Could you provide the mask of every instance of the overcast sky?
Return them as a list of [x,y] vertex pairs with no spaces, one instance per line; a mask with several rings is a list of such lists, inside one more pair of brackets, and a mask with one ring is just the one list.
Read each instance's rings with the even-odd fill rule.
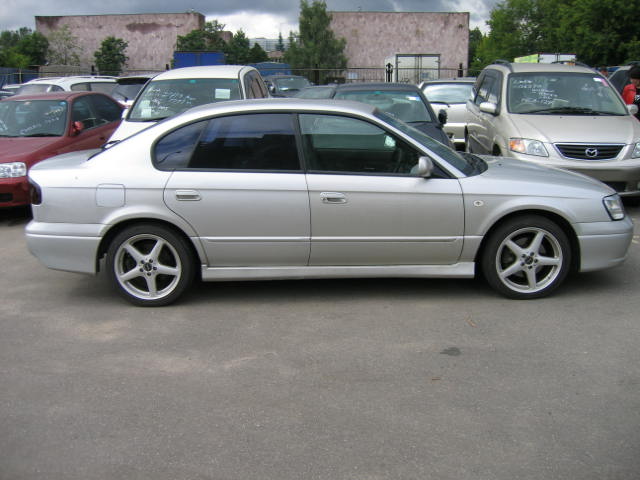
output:
[[[298,31],[299,0],[187,0],[179,3],[174,0],[52,0],[46,3],[41,0],[2,0],[3,6],[0,10],[0,30],[15,30],[21,27],[35,28],[34,16],[90,15],[105,14],[149,13],[169,13],[193,10],[205,15],[207,20],[215,19],[226,25],[227,30],[235,31],[242,29],[249,38],[260,37],[277,38],[279,31],[286,37],[290,31]],[[489,11],[499,0],[326,0],[328,11],[359,11],[438,12],[470,12],[470,28],[478,26],[485,32],[485,22],[489,15]]]

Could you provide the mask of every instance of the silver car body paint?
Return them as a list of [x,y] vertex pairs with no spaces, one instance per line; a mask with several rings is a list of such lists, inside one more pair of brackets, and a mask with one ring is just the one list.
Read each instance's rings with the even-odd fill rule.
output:
[[[50,268],[93,274],[97,272],[100,242],[123,222],[147,220],[169,223],[192,240],[205,280],[263,279],[388,276],[405,277],[473,277],[478,248],[487,232],[505,216],[522,211],[544,212],[561,217],[574,232],[580,245],[579,268],[585,271],[615,266],[624,260],[634,228],[629,217],[613,222],[603,205],[603,198],[614,193],[609,187],[589,177],[505,158],[489,158],[486,172],[468,177],[402,132],[380,122],[371,106],[357,103],[278,99],[220,103],[196,108],[162,122],[86,160],[93,152],[76,152],[41,162],[30,171],[30,179],[41,187],[45,203],[33,206],[33,220],[25,227],[29,250]],[[181,125],[219,115],[266,111],[335,113],[359,118],[378,124],[428,155],[443,169],[453,174],[455,178],[443,179],[412,176],[334,175],[306,173],[220,172],[176,172],[156,170],[150,161],[153,141]],[[98,204],[96,197],[99,185],[123,186],[125,205]]]

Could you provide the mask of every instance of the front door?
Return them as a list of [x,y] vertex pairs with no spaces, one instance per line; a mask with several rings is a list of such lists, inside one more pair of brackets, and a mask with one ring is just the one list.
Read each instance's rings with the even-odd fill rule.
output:
[[461,252],[464,224],[462,195],[458,180],[441,175],[426,179],[413,174],[421,153],[395,136],[363,120],[333,115],[307,114],[299,116],[308,171],[307,178],[311,211],[311,248],[310,265],[446,265],[456,263]]

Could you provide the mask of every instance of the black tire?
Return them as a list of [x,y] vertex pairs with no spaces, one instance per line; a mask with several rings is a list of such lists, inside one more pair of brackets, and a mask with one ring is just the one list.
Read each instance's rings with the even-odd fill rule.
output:
[[519,299],[539,298],[549,295],[564,281],[570,269],[572,252],[567,236],[557,224],[546,218],[535,215],[527,215],[508,220],[491,233],[482,252],[481,265],[484,277],[492,288],[508,298]]
[[159,225],[149,224],[140,224],[125,229],[114,237],[107,251],[106,264],[109,278],[118,293],[135,305],[154,307],[170,304],[183,294],[194,278],[194,261],[189,247],[184,238],[167,228]]

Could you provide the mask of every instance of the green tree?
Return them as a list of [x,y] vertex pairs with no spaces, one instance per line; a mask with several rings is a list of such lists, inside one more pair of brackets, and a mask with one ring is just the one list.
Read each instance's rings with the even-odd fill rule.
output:
[[296,69],[313,69],[313,81],[318,84],[323,84],[330,74],[325,70],[330,69],[342,71],[347,67],[347,60],[344,54],[344,50],[347,40],[335,38],[334,32],[330,29],[331,15],[326,12],[326,2],[315,0],[310,4],[305,0],[301,0],[299,20],[299,38],[290,44],[288,49],[285,53],[285,61]]
[[286,51],[285,50],[284,39],[283,41],[282,33],[279,33],[277,45],[276,43],[276,50],[282,52]]
[[176,50],[179,51],[224,51],[225,43],[220,34],[224,30],[225,25],[220,23],[216,20],[204,23],[204,29],[196,29],[183,36],[178,36]]
[[81,50],[77,38],[72,34],[68,24],[52,32],[46,37],[49,43],[48,56],[49,63],[56,65],[80,65],[80,59]]
[[249,56],[249,63],[255,63],[267,61],[269,60],[268,54],[265,51],[258,43],[254,43],[254,46],[250,49]]
[[638,5],[633,2],[625,2],[621,0],[576,0],[562,9],[559,29],[565,33],[566,48],[577,54],[580,61],[594,65],[600,64],[611,65],[621,64],[630,59],[638,60],[638,42],[640,42],[640,30],[638,26]]
[[94,52],[94,57],[98,71],[102,74],[113,75],[117,76],[121,73],[124,66],[128,59],[125,53],[129,43],[122,39],[112,36],[108,36],[102,41],[100,49]]
[[241,28],[233,36],[229,42],[225,47],[224,51],[226,58],[226,64],[243,65],[250,63],[250,55],[251,49],[249,40]]
[[44,65],[47,60],[47,54],[49,47],[49,43],[46,37],[41,32],[32,32],[32,33],[22,37],[18,42],[16,47],[19,53],[29,57],[32,65]]
[[48,47],[48,42],[44,36],[38,32],[34,32],[25,26],[16,31],[6,31],[0,32],[0,62],[1,66],[17,68],[25,68],[29,66],[40,65],[44,64]]
[[614,65],[640,58],[640,31],[637,26],[637,4],[622,0],[504,0],[495,6],[491,13],[488,23],[490,30],[481,40],[475,52],[474,66],[483,66],[498,58],[510,60],[518,56],[536,53],[575,53],[579,61],[593,65]]
[[483,35],[480,29],[477,27],[469,32],[469,43],[468,62],[469,70],[474,70],[479,62],[480,61],[477,54],[478,53],[478,49],[483,40]]

